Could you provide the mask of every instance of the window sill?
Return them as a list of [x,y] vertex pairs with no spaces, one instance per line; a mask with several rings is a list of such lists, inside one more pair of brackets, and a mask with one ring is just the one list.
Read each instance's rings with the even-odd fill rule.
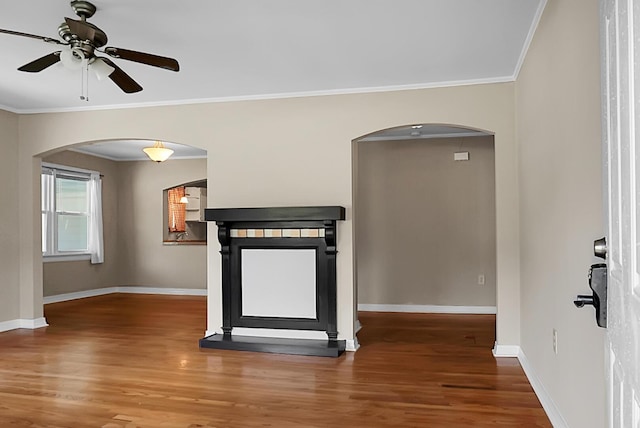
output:
[[54,262],[61,262],[78,261],[91,260],[91,254],[73,254],[71,255],[61,255],[47,256],[43,256],[43,263]]
[[206,245],[208,241],[204,240],[182,240],[178,241],[163,241],[163,245],[167,246],[180,245],[180,246],[185,245]]

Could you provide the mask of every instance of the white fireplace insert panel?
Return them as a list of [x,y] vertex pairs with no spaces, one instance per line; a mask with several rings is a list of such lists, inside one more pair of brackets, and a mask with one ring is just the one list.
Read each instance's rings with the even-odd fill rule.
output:
[[242,300],[242,316],[249,316],[300,318],[316,318],[316,251],[312,249],[241,249]]

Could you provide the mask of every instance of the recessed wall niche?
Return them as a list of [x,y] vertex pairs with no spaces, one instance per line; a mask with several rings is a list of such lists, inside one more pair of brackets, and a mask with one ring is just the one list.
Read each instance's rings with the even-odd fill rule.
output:
[[204,245],[207,241],[207,226],[204,220],[204,210],[207,204],[207,179],[180,184],[163,190],[163,244],[168,245]]

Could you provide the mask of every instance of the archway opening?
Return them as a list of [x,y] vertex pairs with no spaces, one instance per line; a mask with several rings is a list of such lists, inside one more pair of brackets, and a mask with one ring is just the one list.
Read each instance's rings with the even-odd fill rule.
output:
[[[95,171],[101,175],[104,261],[94,264],[83,251],[69,252],[57,252],[56,257],[43,256],[43,300],[45,304],[118,292],[166,294],[206,295],[207,270],[206,257],[206,223],[187,228],[187,232],[198,229],[204,229],[203,239],[195,240],[189,235],[182,236],[178,242],[170,242],[166,239],[167,215],[166,189],[187,184],[191,187],[205,188],[207,173],[207,152],[197,148],[169,142],[164,144],[175,151],[169,159],[160,163],[152,162],[142,151],[142,147],[153,145],[153,140],[132,139],[128,140],[120,139],[71,145],[38,155],[44,165],[70,172]],[[64,232],[67,218],[54,207],[53,216],[59,216],[47,226],[43,209],[42,237],[47,235],[46,227],[50,229],[50,236]],[[67,195],[79,201],[87,196],[73,195]]]
[[[354,249],[357,311],[365,312],[414,313],[497,314],[495,155],[494,137],[491,132],[453,125],[423,124],[401,126],[374,132],[353,141]],[[495,321],[492,317],[492,329],[495,333]],[[493,347],[494,337],[486,346]]]

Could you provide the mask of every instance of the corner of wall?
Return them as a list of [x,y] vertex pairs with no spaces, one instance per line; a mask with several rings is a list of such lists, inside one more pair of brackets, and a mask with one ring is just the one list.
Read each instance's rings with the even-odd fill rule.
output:
[[[554,426],[604,426],[606,409],[602,334],[584,325],[586,314],[577,314],[568,297],[580,291],[588,268],[594,257],[590,253],[590,243],[602,230],[602,196],[599,190],[601,185],[600,110],[599,6],[597,0],[568,0],[560,2],[544,2],[536,32],[517,76],[515,94],[515,120],[518,157],[519,232],[520,238],[521,350],[518,357],[524,370]],[[554,352],[552,334],[553,330],[560,331],[561,352]],[[583,379],[580,373],[590,372],[589,379]]]
[[513,76],[513,81],[517,81],[521,69],[523,65],[537,29],[540,22],[548,0],[540,0],[540,2],[537,9],[533,20],[530,27],[522,50],[517,62]]

